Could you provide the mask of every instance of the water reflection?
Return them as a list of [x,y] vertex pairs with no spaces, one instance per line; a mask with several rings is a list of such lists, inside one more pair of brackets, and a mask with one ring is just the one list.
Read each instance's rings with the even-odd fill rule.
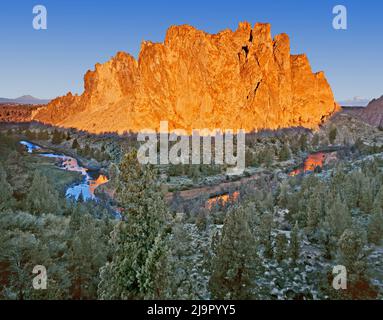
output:
[[301,173],[314,172],[316,168],[323,168],[324,162],[326,158],[326,154],[323,152],[317,152],[319,153],[310,154],[305,160],[302,167],[295,170],[290,173],[290,176],[295,176],[301,174]]
[[[81,182],[71,186],[67,188],[66,193],[66,197],[73,198],[78,201],[81,196],[84,201],[91,200],[95,200],[95,190],[100,186],[108,182],[108,178],[104,175],[100,174],[99,171],[90,171],[86,168],[82,167],[78,162],[77,159],[65,155],[61,155],[50,153],[37,153],[38,155],[43,157],[56,159],[60,162],[59,167],[63,170],[73,172],[79,172],[83,177]],[[20,144],[24,145],[29,153],[33,153],[35,151],[42,149],[38,146],[26,141],[21,141]]]
[[240,193],[237,191],[232,194],[226,194],[222,195],[209,199],[206,203],[205,207],[210,210],[215,206],[218,205],[225,205],[229,203],[233,203],[239,199]]

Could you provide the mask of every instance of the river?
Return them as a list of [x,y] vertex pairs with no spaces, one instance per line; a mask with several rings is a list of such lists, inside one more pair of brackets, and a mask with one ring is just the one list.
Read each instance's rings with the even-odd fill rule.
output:
[[100,174],[98,170],[92,171],[80,165],[78,161],[74,158],[69,156],[56,154],[52,153],[47,153],[41,152],[42,148],[30,142],[26,141],[22,141],[19,143],[26,147],[28,153],[43,157],[56,159],[59,163],[59,168],[63,170],[73,172],[77,172],[81,174],[83,178],[82,178],[81,182],[74,184],[70,186],[66,189],[66,198],[72,198],[78,200],[82,196],[85,201],[92,200],[97,200],[95,194],[95,190],[100,186],[108,182],[108,178],[104,175]]

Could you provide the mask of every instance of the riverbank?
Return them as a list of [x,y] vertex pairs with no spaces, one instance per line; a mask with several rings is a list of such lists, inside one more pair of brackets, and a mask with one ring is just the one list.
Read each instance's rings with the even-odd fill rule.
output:
[[42,146],[24,140],[19,143],[25,147],[29,155],[34,155],[39,158],[54,159],[59,169],[68,172],[76,173],[81,175],[81,180],[71,184],[71,185],[68,184],[64,194],[68,198],[73,198],[77,200],[81,197],[84,200],[97,200],[95,193],[95,191],[99,186],[108,182],[108,178],[104,175],[100,174],[99,170],[91,170],[81,165],[79,161],[75,158],[62,153],[58,154],[52,153],[52,150]]

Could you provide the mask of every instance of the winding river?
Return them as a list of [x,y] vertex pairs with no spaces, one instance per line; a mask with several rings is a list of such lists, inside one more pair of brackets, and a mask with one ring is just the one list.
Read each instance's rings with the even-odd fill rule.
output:
[[81,174],[83,178],[80,182],[70,186],[66,190],[66,198],[72,198],[78,200],[81,196],[85,201],[92,200],[97,200],[95,194],[95,190],[100,186],[108,182],[108,178],[104,175],[100,174],[99,171],[92,171],[86,168],[81,166],[75,158],[69,156],[49,153],[40,152],[42,151],[41,147],[27,141],[21,141],[20,144],[26,147],[27,151],[31,154],[35,154],[39,156],[56,159],[59,163],[60,169],[67,171],[73,172],[77,172]]

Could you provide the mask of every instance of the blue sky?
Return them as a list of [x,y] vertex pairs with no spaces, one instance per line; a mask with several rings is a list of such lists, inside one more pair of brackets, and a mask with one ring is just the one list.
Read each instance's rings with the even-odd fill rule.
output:
[[[379,0],[261,0],[236,0],[150,1],[99,0],[95,1],[53,0],[3,0],[0,7],[0,96],[13,98],[25,94],[30,94],[44,99],[62,95],[69,91],[80,94],[83,90],[83,76],[88,69],[93,69],[95,63],[106,61],[118,51],[123,50],[137,56],[142,40],[162,42],[167,28],[174,24],[190,24],[205,31],[214,33],[227,28],[235,29],[240,21],[272,23],[272,35],[283,32],[288,33],[291,39],[292,53],[307,53],[314,71],[324,70],[338,100],[343,100],[358,96],[368,98],[377,97],[383,95],[383,40],[383,2]],[[348,31],[337,31],[332,28],[332,8],[338,4],[344,4],[348,10]],[[48,11],[48,30],[37,31],[32,28],[32,7],[38,4],[45,5]]]

